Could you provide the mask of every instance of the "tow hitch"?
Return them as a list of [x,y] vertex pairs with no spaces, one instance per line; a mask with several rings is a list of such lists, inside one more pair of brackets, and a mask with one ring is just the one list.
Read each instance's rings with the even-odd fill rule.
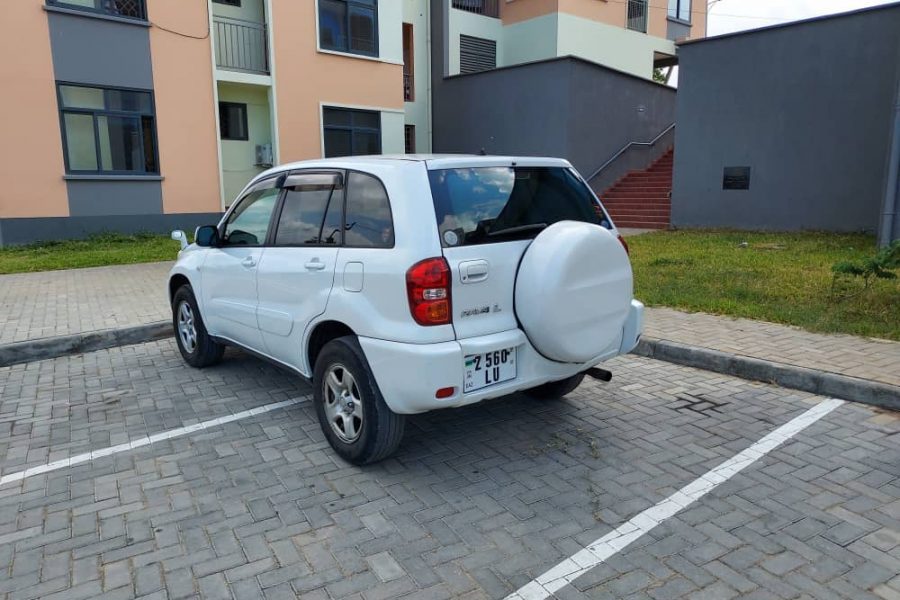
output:
[[608,382],[612,380],[612,375],[611,371],[597,367],[592,367],[585,371],[585,374],[593,378],[604,382]]

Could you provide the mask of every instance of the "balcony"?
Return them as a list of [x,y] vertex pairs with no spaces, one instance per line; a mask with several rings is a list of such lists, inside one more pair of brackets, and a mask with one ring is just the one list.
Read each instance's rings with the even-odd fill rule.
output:
[[213,21],[214,27],[216,64],[218,68],[258,74],[269,74],[269,66],[266,24],[219,16],[214,16]]
[[627,0],[627,16],[626,25],[627,29],[643,33],[647,33],[648,13],[648,0]]
[[494,18],[499,18],[500,14],[500,0],[452,0],[452,7],[463,11],[481,15]]

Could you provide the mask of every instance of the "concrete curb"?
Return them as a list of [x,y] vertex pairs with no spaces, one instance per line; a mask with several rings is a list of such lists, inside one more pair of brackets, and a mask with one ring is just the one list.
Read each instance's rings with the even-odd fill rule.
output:
[[[774,384],[784,387],[900,411],[900,387],[868,380],[812,369],[663,340],[643,337],[632,352],[637,355],[750,380]],[[0,367],[127,345],[136,344],[167,338],[173,335],[172,323],[167,320],[137,326],[12,343],[0,346]]]
[[152,341],[173,336],[172,324],[169,320],[135,326],[62,336],[57,336],[0,345],[0,367],[82,353],[115,347]]
[[887,384],[829,372],[722,352],[717,350],[687,345],[661,339],[643,338],[632,352],[637,355],[750,380],[775,384],[783,387],[846,400],[863,403],[894,410],[900,410],[900,387]]

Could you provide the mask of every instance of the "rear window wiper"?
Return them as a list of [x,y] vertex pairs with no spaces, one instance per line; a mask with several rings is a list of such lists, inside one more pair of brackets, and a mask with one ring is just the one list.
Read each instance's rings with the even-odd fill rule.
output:
[[505,228],[489,232],[486,236],[491,237],[502,235],[513,235],[515,234],[533,231],[539,231],[548,227],[548,223],[532,223],[513,227]]

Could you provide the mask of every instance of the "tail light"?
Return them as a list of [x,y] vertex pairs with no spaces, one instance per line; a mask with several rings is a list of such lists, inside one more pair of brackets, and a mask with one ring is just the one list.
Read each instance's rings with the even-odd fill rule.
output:
[[426,259],[415,264],[407,271],[406,278],[409,305],[412,317],[419,325],[428,326],[451,324],[451,272],[445,257]]
[[622,235],[617,235],[619,241],[622,245],[626,252],[626,254],[630,255],[630,251],[627,243],[623,237]]

